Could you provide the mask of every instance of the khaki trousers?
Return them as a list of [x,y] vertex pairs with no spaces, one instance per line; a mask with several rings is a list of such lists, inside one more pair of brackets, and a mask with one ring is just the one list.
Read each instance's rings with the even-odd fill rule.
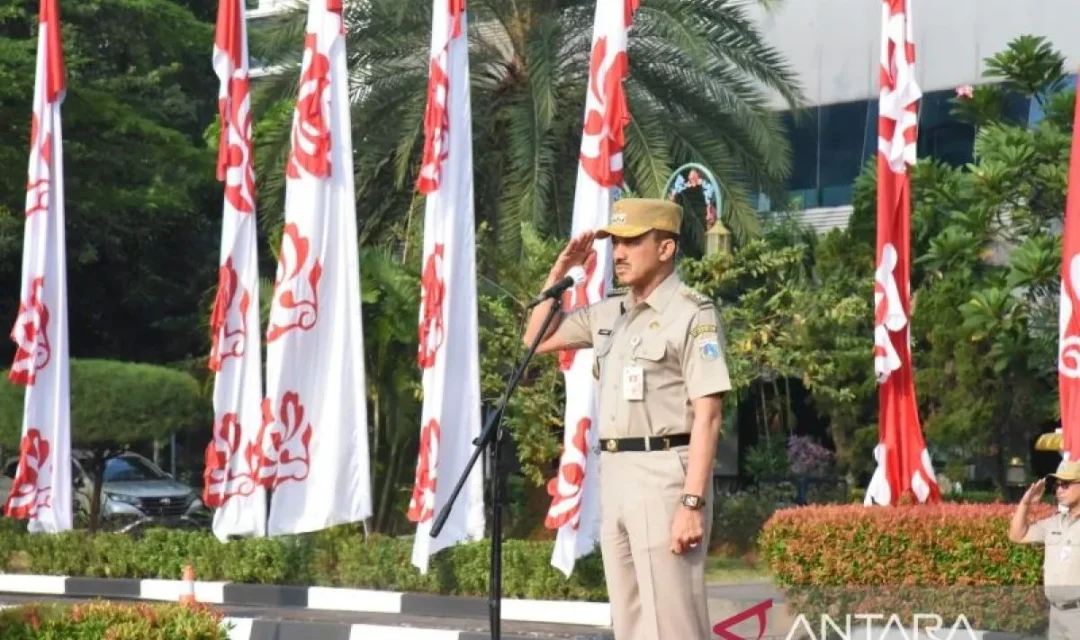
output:
[[713,637],[709,620],[705,579],[705,561],[711,529],[713,496],[711,478],[705,495],[706,505],[702,510],[704,538],[696,548],[677,555],[671,551],[671,526],[684,488],[688,455],[687,446],[667,451],[600,453],[601,512],[601,548],[616,640],[709,640]]

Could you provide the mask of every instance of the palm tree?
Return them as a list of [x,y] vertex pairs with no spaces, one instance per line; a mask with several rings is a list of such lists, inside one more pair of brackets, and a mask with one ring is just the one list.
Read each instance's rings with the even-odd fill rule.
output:
[[[626,187],[640,196],[660,196],[672,169],[686,161],[698,161],[711,168],[720,181],[724,199],[722,217],[738,241],[757,235],[759,226],[748,196],[754,189],[782,195],[791,155],[782,124],[767,102],[770,89],[795,109],[802,103],[794,73],[776,50],[764,43],[747,10],[762,0],[643,0],[629,40],[630,77],[625,85],[632,118],[626,133]],[[532,224],[545,235],[566,236],[569,232],[596,0],[471,0],[468,4],[477,223],[492,227],[503,255],[517,259],[521,250],[521,223]],[[423,116],[428,78],[431,0],[366,0],[347,3],[346,15],[359,215],[366,238],[409,240],[422,218],[414,184],[423,144]],[[258,100],[265,112],[258,128],[260,194],[268,223],[278,222],[282,211],[283,170],[306,8],[301,6],[262,30],[252,30],[252,56],[283,71],[263,81]],[[700,243],[704,229],[701,217],[688,216],[685,230],[691,245]]]

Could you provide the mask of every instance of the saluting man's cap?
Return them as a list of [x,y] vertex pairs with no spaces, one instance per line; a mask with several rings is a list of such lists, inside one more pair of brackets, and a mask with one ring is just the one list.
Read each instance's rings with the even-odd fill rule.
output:
[[1080,461],[1062,461],[1055,472],[1049,475],[1059,480],[1068,481],[1076,481],[1080,480]]
[[651,230],[667,231],[676,234],[680,234],[683,213],[682,207],[675,203],[664,199],[624,198],[614,203],[609,224],[596,232],[596,238],[602,239],[612,236],[623,238],[634,238],[642,235]]

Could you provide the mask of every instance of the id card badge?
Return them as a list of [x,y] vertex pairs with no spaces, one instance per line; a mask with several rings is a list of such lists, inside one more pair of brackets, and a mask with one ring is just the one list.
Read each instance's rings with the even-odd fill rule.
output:
[[1061,547],[1059,561],[1062,562],[1067,562],[1071,555],[1071,546],[1067,544]]
[[629,365],[625,367],[623,374],[623,392],[624,400],[631,401],[642,401],[644,397],[643,372],[642,366]]

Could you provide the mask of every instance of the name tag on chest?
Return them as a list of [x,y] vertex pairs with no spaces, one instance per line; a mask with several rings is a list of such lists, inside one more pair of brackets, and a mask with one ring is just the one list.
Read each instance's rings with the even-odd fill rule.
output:
[[644,388],[643,377],[644,373],[642,367],[634,365],[627,365],[623,371],[623,399],[627,401],[641,401],[644,397]]

